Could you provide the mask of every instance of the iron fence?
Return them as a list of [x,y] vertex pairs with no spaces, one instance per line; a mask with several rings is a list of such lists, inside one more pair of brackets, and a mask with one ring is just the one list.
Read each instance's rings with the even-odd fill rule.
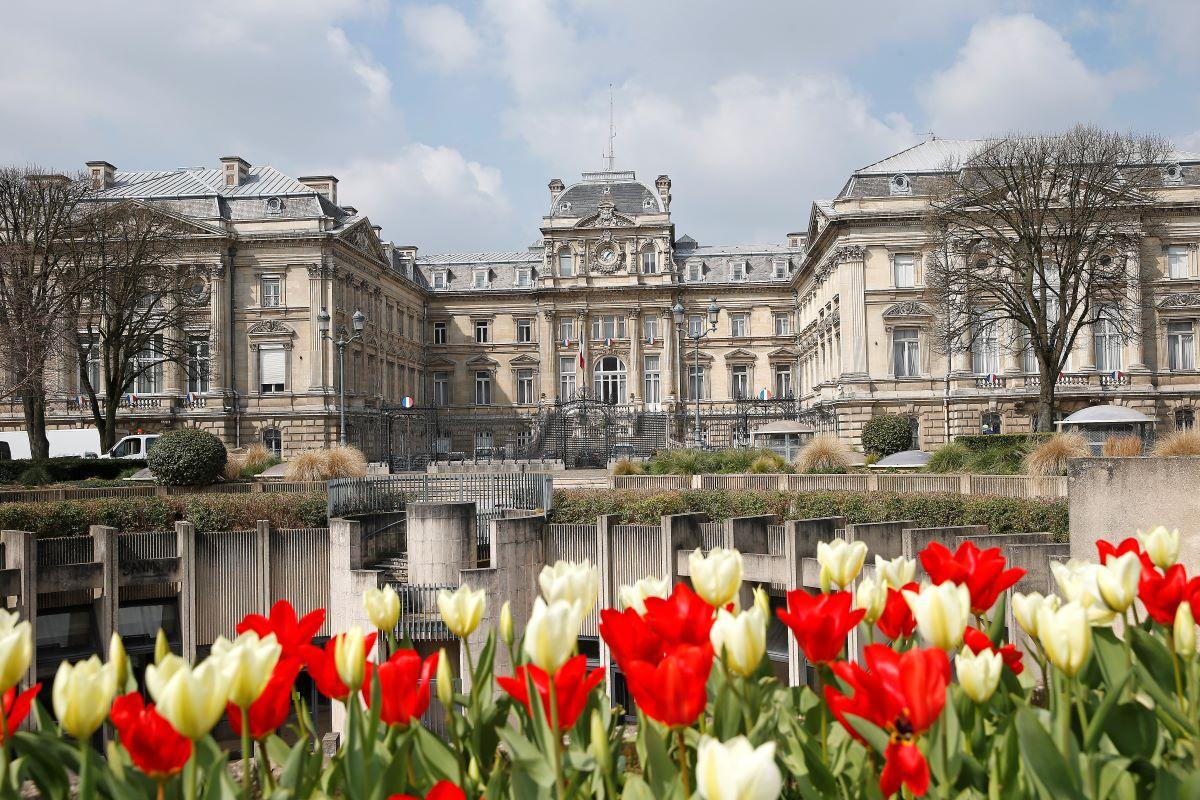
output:
[[445,641],[455,638],[442,619],[437,607],[437,595],[442,590],[454,591],[457,587],[446,585],[418,585],[395,582],[390,582],[398,595],[400,603],[400,614],[395,632],[396,638],[400,640],[407,636],[412,641]]
[[534,509],[539,508],[549,510],[552,506],[552,480],[549,475],[536,473],[459,473],[453,474],[395,475],[334,479],[327,484],[329,518],[372,513],[401,511],[412,501],[474,501],[481,512],[504,508]]

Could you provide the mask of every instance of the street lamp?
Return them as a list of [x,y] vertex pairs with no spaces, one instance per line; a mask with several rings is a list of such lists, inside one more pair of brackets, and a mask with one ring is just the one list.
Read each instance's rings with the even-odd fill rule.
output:
[[691,340],[693,344],[693,363],[697,372],[697,382],[695,396],[694,442],[697,449],[702,446],[700,430],[700,399],[702,379],[699,372],[699,353],[700,341],[717,330],[720,307],[713,297],[706,309],[709,324],[707,328],[699,328],[695,331],[691,331],[685,324],[685,309],[681,301],[677,300],[671,310],[673,319],[680,336]]
[[343,446],[348,445],[345,415],[346,402],[345,397],[344,362],[345,349],[350,344],[361,339],[365,321],[365,315],[359,310],[355,311],[351,319],[354,332],[352,336],[346,337],[344,329],[338,333],[336,338],[330,334],[331,322],[331,317],[328,311],[322,308],[318,314],[318,326],[321,337],[332,342],[338,350],[339,410],[339,441]]

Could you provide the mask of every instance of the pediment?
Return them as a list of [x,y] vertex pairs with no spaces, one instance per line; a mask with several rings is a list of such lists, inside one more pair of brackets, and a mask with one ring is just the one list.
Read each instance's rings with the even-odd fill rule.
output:
[[758,358],[755,354],[742,348],[738,348],[723,355],[726,361],[754,361]]
[[790,348],[782,347],[773,351],[768,354],[768,359],[773,360],[781,360],[785,359],[794,360],[797,356],[796,351]]
[[499,366],[498,362],[484,355],[478,355],[464,362],[469,366],[474,367],[494,368]]
[[1200,306],[1200,292],[1184,292],[1169,294],[1157,303],[1157,307],[1161,309],[1180,308],[1192,308]]
[[616,212],[607,213],[604,208],[600,211],[582,219],[573,227],[580,228],[617,228],[634,227],[636,224],[633,219],[623,214]]
[[933,315],[929,308],[920,303],[910,301],[893,304],[886,309],[882,315],[885,318],[910,317],[932,317]]
[[456,366],[456,362],[452,361],[441,356],[436,356],[428,361],[426,365],[429,369],[440,368],[448,368],[452,369]]
[[535,357],[525,354],[523,354],[510,360],[510,366],[517,367],[535,367],[539,366],[541,362]]
[[295,336],[295,330],[285,323],[279,320],[271,319],[266,320],[262,320],[250,326],[247,331],[247,335],[252,336]]
[[370,256],[381,261],[387,260],[381,243],[368,218],[364,218],[350,226],[345,230],[339,233],[337,237]]
[[124,208],[142,211],[173,221],[183,235],[226,236],[228,232],[221,227],[202,222],[190,217],[175,213],[158,204],[138,199],[126,199],[120,200],[98,201],[93,213],[102,213],[115,214]]

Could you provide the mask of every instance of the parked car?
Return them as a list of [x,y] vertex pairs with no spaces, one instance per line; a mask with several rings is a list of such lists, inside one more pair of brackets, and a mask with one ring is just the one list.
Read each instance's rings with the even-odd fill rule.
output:
[[103,458],[143,459],[160,437],[156,434],[134,434],[122,438],[106,453],[99,457]]
[[[49,457],[96,457],[100,450],[100,437],[97,428],[87,428],[48,430]],[[27,459],[32,456],[27,431],[21,430],[0,433],[0,442],[7,446],[9,459]]]

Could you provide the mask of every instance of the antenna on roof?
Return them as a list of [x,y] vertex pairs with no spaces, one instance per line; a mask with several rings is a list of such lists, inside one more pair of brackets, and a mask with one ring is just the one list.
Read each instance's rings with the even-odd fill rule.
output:
[[929,130],[927,133],[928,139],[931,141],[936,141],[937,137],[933,130]]
[[609,86],[610,104],[609,137],[608,152],[603,157],[607,159],[608,165],[607,169],[611,172],[615,169],[614,141],[615,137],[615,132],[613,108],[613,96],[612,85],[610,82]]

